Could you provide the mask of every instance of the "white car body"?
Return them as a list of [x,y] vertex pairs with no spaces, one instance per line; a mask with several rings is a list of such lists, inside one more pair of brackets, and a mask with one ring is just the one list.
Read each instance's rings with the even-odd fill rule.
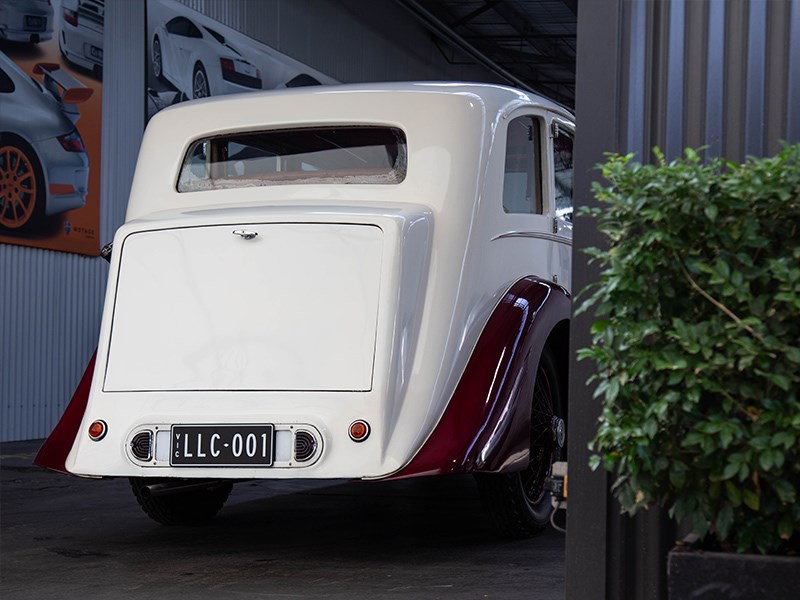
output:
[[[262,89],[261,72],[250,62],[217,31],[204,25],[199,25],[185,16],[177,16],[156,27],[151,43],[151,62],[156,77],[165,79],[188,98],[195,98]],[[222,61],[231,66],[229,70],[223,72]],[[200,77],[204,78],[202,84],[197,81]]]
[[[52,434],[64,440],[63,470],[79,475],[180,478],[380,478],[454,472],[507,472],[521,469],[528,462],[532,379],[546,343],[552,345],[566,364],[569,311],[571,224],[556,215],[552,132],[573,130],[569,112],[538,96],[505,87],[477,84],[419,83],[302,88],[200,100],[164,109],[151,120],[144,135],[125,222],[114,238],[105,307],[90,392],[76,402],[71,419],[76,427]],[[316,131],[314,127],[377,127],[402,129],[407,141],[407,171],[394,183],[321,180],[265,182],[234,177],[221,187],[188,187],[181,169],[196,141],[247,132]],[[175,428],[262,425],[274,426],[275,444],[270,465],[173,465],[173,452],[194,456],[219,452],[219,436],[199,447]],[[504,209],[504,186],[511,186],[506,155],[508,124],[535,123],[542,134],[531,143],[541,162],[542,214],[513,214]],[[296,458],[298,430],[310,433],[314,453],[303,462]],[[367,422],[369,436],[357,443],[348,435],[354,421]],[[146,460],[135,456],[140,433],[147,437]],[[98,421],[107,427],[96,440],[86,433]]]
[[6,39],[11,41],[37,43],[51,39],[53,34],[53,9],[50,0],[4,0],[0,5],[0,39]]
[[41,78],[42,83],[29,76],[0,51],[0,172],[0,228],[13,230],[31,227],[41,219],[52,215],[84,206],[88,192],[89,161],[75,124],[81,115],[77,105],[91,97],[92,91],[55,64],[38,63],[33,71]]
[[103,62],[103,44],[105,4],[104,0],[62,0],[60,18],[59,47],[62,54],[71,62],[81,67],[92,70],[102,68]]

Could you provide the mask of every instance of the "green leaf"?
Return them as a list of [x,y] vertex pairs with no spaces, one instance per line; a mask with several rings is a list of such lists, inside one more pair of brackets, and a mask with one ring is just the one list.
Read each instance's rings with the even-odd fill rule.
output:
[[715,523],[715,527],[720,540],[727,540],[734,517],[733,509],[730,504],[725,503],[717,515]]
[[776,469],[781,469],[785,462],[785,456],[783,452],[779,449],[775,448],[772,452],[773,462]]
[[732,478],[739,472],[740,466],[740,462],[731,462],[724,468],[722,478],[727,480]]
[[739,489],[732,481],[729,480],[725,482],[726,494],[731,503],[735,507],[741,506],[742,501],[742,497],[741,493]]
[[710,221],[716,221],[718,214],[718,209],[714,204],[709,204],[704,207],[704,212],[707,217]]
[[781,389],[788,392],[791,387],[791,381],[788,376],[773,373],[768,375],[769,380]]
[[794,486],[789,481],[783,480],[777,480],[772,483],[772,487],[776,492],[781,502],[785,504],[794,504],[796,497],[796,491]]
[[762,469],[769,471],[772,467],[774,463],[772,450],[768,449],[762,452],[759,456],[759,463]]
[[696,512],[692,516],[693,531],[701,538],[705,537],[709,527],[708,521],[704,518],[702,514]]
[[743,489],[742,492],[742,498],[745,505],[754,510],[758,512],[760,505],[760,498],[758,494],[748,489]]

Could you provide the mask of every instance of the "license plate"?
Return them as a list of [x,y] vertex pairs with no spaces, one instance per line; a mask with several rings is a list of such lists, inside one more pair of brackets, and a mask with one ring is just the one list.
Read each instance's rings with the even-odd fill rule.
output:
[[171,430],[171,455],[170,464],[174,466],[209,466],[220,467],[243,466],[268,467],[273,464],[274,428],[272,424],[258,425],[207,425],[173,426]]
[[37,16],[25,16],[25,24],[27,29],[32,29],[39,30],[44,28],[45,21],[43,17]]
[[102,60],[103,56],[103,49],[99,48],[95,46],[91,46],[89,51],[90,51],[91,58],[92,57],[98,59],[98,60]]

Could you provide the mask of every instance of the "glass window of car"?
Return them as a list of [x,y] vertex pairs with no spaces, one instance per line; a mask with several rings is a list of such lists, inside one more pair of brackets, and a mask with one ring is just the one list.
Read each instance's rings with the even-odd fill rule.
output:
[[15,89],[15,85],[13,81],[6,72],[0,69],[0,93],[12,93]]
[[225,44],[225,38],[221,34],[214,30],[207,27],[203,26],[203,30],[204,28],[215,40],[221,44]]
[[204,190],[292,184],[398,184],[405,178],[407,167],[407,151],[405,134],[397,128],[381,126],[336,126],[289,129],[218,136],[199,140],[192,144],[184,160],[177,187],[179,192],[191,192]]
[[186,35],[187,30],[186,25],[187,20],[182,17],[175,17],[166,23],[165,27],[168,33],[176,35]]
[[525,214],[543,214],[541,164],[541,130],[540,119],[529,116],[513,119],[508,125],[503,191],[503,208],[506,213]]
[[553,151],[555,186],[555,204],[556,216],[571,222],[573,214],[573,134],[562,127],[556,127],[557,134],[553,140]]
[[184,17],[175,17],[166,24],[166,30],[171,34],[186,37],[199,38],[203,36],[196,26],[188,19]]
[[202,33],[198,27],[192,22],[187,20],[188,26],[188,37],[195,38],[201,38],[203,37]]

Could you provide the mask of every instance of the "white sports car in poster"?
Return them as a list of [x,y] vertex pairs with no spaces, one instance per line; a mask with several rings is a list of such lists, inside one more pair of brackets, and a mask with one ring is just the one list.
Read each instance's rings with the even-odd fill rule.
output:
[[338,83],[336,80],[296,60],[269,46],[181,4],[172,0],[149,0],[147,9],[148,23],[148,119],[167,106],[191,99],[242,92]]
[[188,98],[201,98],[216,94],[226,94],[262,88],[261,72],[257,67],[243,58],[241,52],[231,45],[222,34],[211,28],[196,24],[187,17],[177,16],[156,27],[151,46],[152,69],[156,77],[166,79]]

